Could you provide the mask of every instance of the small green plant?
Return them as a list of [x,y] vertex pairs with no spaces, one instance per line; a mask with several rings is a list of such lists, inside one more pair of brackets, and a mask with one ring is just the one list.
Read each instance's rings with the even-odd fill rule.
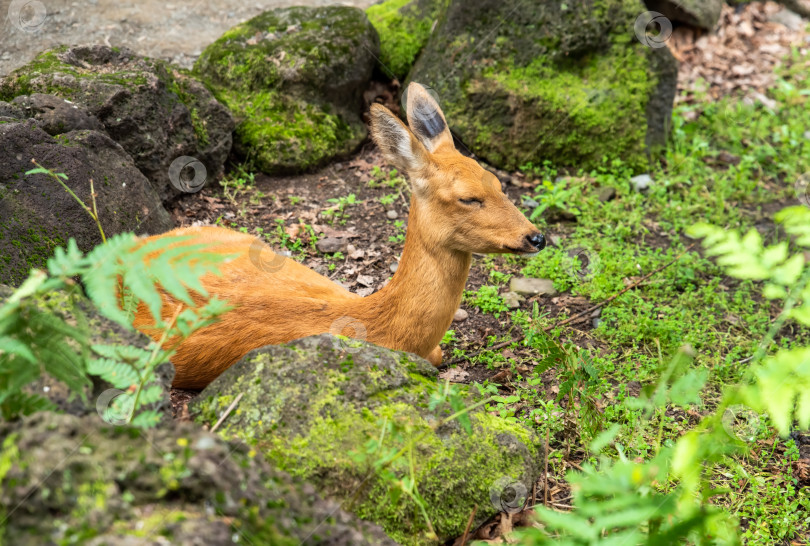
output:
[[553,208],[554,209],[563,210],[575,215],[580,215],[580,210],[570,204],[572,197],[577,193],[576,189],[567,187],[568,183],[566,179],[562,179],[554,183],[548,180],[543,180],[541,185],[537,190],[544,190],[535,194],[534,199],[538,202],[538,206],[531,213],[530,218],[533,222],[537,219],[546,211]]
[[93,178],[89,179],[90,191],[92,202],[92,209],[83,202],[62,180],[68,180],[66,173],[56,173],[42,166],[33,159],[32,162],[37,168],[27,171],[26,176],[34,174],[45,174],[61,185],[69,195],[71,195],[95,222],[100,233],[102,242],[106,242],[106,237],[99,218],[94,187]]
[[225,176],[219,183],[223,190],[223,194],[231,204],[236,205],[238,196],[243,193],[254,187],[255,183],[255,173],[248,172],[244,166],[238,166],[235,171]]
[[394,194],[387,194],[382,196],[378,199],[381,204],[385,207],[388,207],[392,205],[395,201],[398,195]]
[[356,204],[357,202],[355,193],[347,196],[327,199],[327,202],[335,204],[334,206],[324,210],[320,213],[333,224],[337,221],[340,225],[344,225],[349,217],[347,212],[347,208]]
[[464,298],[467,303],[474,307],[478,308],[481,312],[493,314],[494,316],[499,317],[500,313],[507,312],[508,308],[499,294],[497,286],[485,285],[480,287],[477,291],[466,291]]
[[[47,271],[33,270],[27,279],[0,307],[0,414],[8,420],[51,405],[39,395],[26,392],[23,387],[44,373],[64,382],[72,392],[84,398],[90,376],[99,376],[123,392],[114,402],[125,412],[117,419],[143,428],[155,425],[158,419],[157,411],[143,408],[160,398],[161,388],[154,373],[157,365],[168,360],[173,351],[163,345],[168,341],[170,346],[212,321],[228,308],[222,301],[212,298],[203,306],[196,305],[189,292],[207,295],[199,280],[202,275],[217,272],[217,265],[229,257],[211,251],[210,245],[182,244],[189,237],[172,237],[143,243],[131,234],[118,234],[84,256],[72,238],[65,249],[59,247],[47,263]],[[114,344],[92,344],[86,330],[87,314],[73,293],[78,287],[73,278],[79,278],[89,299],[101,315],[127,329],[132,329],[134,310],[142,303],[154,319],[153,329],[156,339],[146,349]],[[161,314],[162,300],[158,286],[178,302],[168,323]]]
[[395,220],[393,223],[395,228],[397,229],[397,233],[393,236],[389,236],[389,242],[401,244],[405,243],[406,237],[406,231],[405,224],[403,220]]

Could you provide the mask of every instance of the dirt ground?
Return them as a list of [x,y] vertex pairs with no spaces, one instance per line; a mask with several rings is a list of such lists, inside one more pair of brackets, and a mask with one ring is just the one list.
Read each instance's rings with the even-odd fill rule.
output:
[[255,0],[251,2],[230,2],[226,0],[171,1],[151,0],[120,1],[108,0],[0,0],[0,16],[3,20],[0,35],[0,75],[4,75],[29,61],[41,51],[58,45],[99,44],[128,47],[143,55],[170,60],[184,67],[190,67],[205,47],[217,39],[224,31],[268,9],[298,5],[312,6],[343,5],[365,8],[375,3],[375,0],[344,0],[340,2],[325,0]]

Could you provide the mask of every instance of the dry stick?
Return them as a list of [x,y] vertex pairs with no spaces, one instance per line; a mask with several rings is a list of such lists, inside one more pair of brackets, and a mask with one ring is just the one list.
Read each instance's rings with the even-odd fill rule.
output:
[[224,413],[216,423],[213,427],[210,432],[213,433],[228,416],[242,398],[244,393],[240,393],[236,398],[229,406]]
[[548,454],[550,438],[550,424],[551,423],[547,422],[546,431],[545,454],[545,463],[544,486],[544,506],[548,506],[549,487],[548,466]]
[[[568,324],[604,306],[630,290],[636,288],[654,275],[669,267],[675,263],[693,248],[696,245],[694,243],[688,247],[678,256],[671,261],[656,269],[611,297],[597,304],[592,306],[581,312],[566,319],[559,323],[545,327],[542,331],[547,332],[554,328]],[[458,358],[448,362],[447,366],[453,365],[476,356],[486,350],[497,350],[508,346],[525,338],[525,335],[519,335],[517,338],[496,344],[490,347],[479,350],[463,358]]]
[[467,523],[465,529],[464,533],[462,537],[461,546],[466,546],[467,541],[468,537],[478,506],[479,505],[475,504],[470,515]]

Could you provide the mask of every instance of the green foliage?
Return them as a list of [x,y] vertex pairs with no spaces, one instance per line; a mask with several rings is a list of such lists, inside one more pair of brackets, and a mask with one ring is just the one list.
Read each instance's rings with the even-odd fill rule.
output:
[[490,313],[497,317],[502,313],[508,311],[508,308],[499,294],[497,286],[486,285],[481,287],[476,291],[465,291],[464,299],[471,305],[479,309],[484,313]]
[[328,219],[332,225],[337,221],[340,225],[344,225],[349,217],[347,210],[348,207],[354,206],[357,202],[356,195],[352,193],[347,196],[327,199],[327,202],[332,203],[333,206],[322,211],[321,215]]
[[459,387],[450,384],[449,379],[431,393],[428,405],[430,411],[439,414],[439,409],[449,406],[452,414],[431,424],[429,430],[419,432],[408,419],[391,419],[386,416],[378,419],[377,425],[380,430],[379,437],[371,438],[364,444],[363,449],[352,452],[351,457],[362,467],[369,465],[387,487],[390,502],[397,503],[404,494],[417,506],[426,525],[428,538],[437,539],[432,522],[427,512],[426,501],[420,494],[418,488],[418,474],[415,463],[416,449],[427,435],[456,420],[468,436],[474,432],[469,412],[490,402],[490,397],[468,406],[467,401]]
[[564,178],[555,183],[548,180],[543,180],[542,184],[537,188],[538,192],[534,195],[539,205],[531,212],[530,218],[533,222],[545,212],[550,209],[562,210],[578,216],[581,212],[575,207],[570,205],[571,198],[578,191],[577,188],[568,188],[568,183]]
[[[47,271],[33,270],[28,278],[0,307],[0,410],[4,418],[9,419],[46,407],[48,403],[39,396],[26,393],[23,388],[43,372],[65,383],[70,390],[84,398],[90,375],[99,377],[125,392],[117,400],[119,421],[143,427],[155,425],[158,416],[154,411],[142,409],[158,400],[162,392],[154,373],[155,368],[170,357],[172,351],[164,347],[165,342],[185,338],[227,309],[224,303],[214,298],[199,308],[193,301],[189,291],[208,296],[199,279],[205,273],[216,273],[216,266],[230,256],[218,254],[208,245],[183,244],[189,237],[164,238],[144,243],[131,234],[119,234],[83,256],[72,238],[65,249],[58,248],[47,264]],[[131,331],[134,311],[139,304],[144,304],[153,318],[156,338],[145,350],[125,345],[92,343],[88,331],[89,316],[85,308],[72,298],[55,298],[51,295],[59,291],[71,292],[77,288],[75,277],[80,279],[88,297],[100,315]],[[169,323],[162,316],[161,289],[179,302]]]
[[[620,428],[615,426],[597,437],[591,445],[592,452],[599,452],[612,442],[620,459],[614,462],[604,456],[595,464],[587,464],[582,473],[569,474],[576,510],[564,514],[540,507],[537,515],[546,527],[520,533],[522,543],[586,545],[619,544],[739,544],[735,519],[711,504],[712,498],[724,492],[712,488],[710,470],[714,465],[723,464],[734,454],[745,450],[746,445],[734,427],[732,410],[742,405],[757,414],[766,414],[781,436],[787,436],[794,421],[803,429],[810,427],[810,346],[784,349],[768,354],[775,335],[788,319],[810,325],[803,311],[807,305],[810,270],[802,252],[790,253],[788,240],[765,247],[757,231],[749,231],[746,235],[705,224],[697,224],[690,231],[693,236],[703,237],[708,254],[714,255],[729,276],[763,281],[763,290],[769,298],[781,300],[783,311],[773,324],[752,360],[749,371],[740,383],[726,386],[716,410],[704,418],[699,425],[673,442],[662,442],[663,414],[669,407],[700,403],[699,395],[707,379],[706,370],[690,370],[691,349],[680,352],[660,374],[657,385],[643,390],[640,398],[624,400],[629,409],[642,410],[642,421],[659,420],[659,433],[653,456],[644,462],[631,462],[625,457],[622,445],[614,440]],[[810,249],[810,210],[794,207],[782,210],[776,217],[798,248]]]

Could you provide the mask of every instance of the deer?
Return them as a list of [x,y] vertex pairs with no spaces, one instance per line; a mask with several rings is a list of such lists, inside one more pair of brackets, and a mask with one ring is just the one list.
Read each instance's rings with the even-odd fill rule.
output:
[[[215,321],[179,341],[171,360],[176,370],[173,387],[200,390],[253,349],[325,333],[363,340],[383,347],[414,353],[439,368],[442,361],[441,341],[459,307],[474,254],[505,254],[534,255],[545,247],[545,238],[504,193],[498,177],[458,151],[439,104],[421,84],[411,82],[405,94],[407,125],[382,104],[370,106],[370,134],[386,162],[408,177],[412,189],[404,248],[394,275],[384,287],[364,298],[298,262],[277,253],[256,236],[214,226],[183,227],[148,238],[187,236],[187,244],[215,245],[215,251],[237,256],[218,265],[218,274],[205,274],[200,280],[207,293],[227,302],[232,307]],[[135,311],[134,326],[157,340],[160,335],[150,328],[155,320],[142,302]],[[169,318],[180,303],[164,292],[161,314]]]

